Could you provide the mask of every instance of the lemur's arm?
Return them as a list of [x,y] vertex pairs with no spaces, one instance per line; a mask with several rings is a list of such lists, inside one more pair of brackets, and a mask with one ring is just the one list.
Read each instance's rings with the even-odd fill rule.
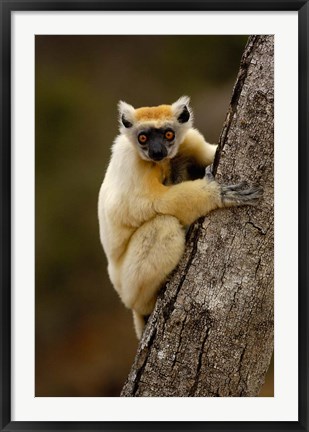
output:
[[154,203],[156,213],[174,215],[183,225],[190,225],[198,218],[221,206],[220,186],[215,182],[207,183],[204,178],[192,181],[186,181],[173,186],[163,187],[162,192],[157,198]]
[[204,166],[208,166],[213,162],[215,153],[218,145],[213,145],[206,142],[203,136],[197,129],[191,128],[187,132],[185,137],[179,148],[178,154],[190,158],[192,157],[198,165]]
[[192,181],[187,181],[171,186],[162,186],[159,193],[154,201],[154,208],[157,213],[175,216],[183,225],[189,225],[202,216],[217,208],[245,205],[254,205],[261,196],[262,192],[261,188],[254,187],[243,189],[244,185],[243,183],[235,185],[219,185],[213,178],[209,169],[206,173],[206,178]]

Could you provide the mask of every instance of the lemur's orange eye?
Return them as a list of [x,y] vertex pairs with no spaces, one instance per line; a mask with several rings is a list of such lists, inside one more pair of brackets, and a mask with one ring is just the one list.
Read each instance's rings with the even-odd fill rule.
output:
[[144,134],[140,134],[138,137],[139,142],[142,144],[146,143],[147,139],[147,136]]
[[173,131],[168,130],[168,131],[165,132],[165,138],[170,141],[172,141],[174,139],[175,135]]

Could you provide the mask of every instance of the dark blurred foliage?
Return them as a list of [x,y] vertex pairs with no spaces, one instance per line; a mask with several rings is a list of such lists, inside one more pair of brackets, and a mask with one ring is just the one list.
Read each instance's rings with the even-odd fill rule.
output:
[[[117,102],[121,99],[136,106],[153,105],[172,102],[182,95],[190,95],[195,115],[195,124],[210,142],[217,142],[225,116],[238,70],[240,58],[246,42],[247,36],[36,36],[35,44],[36,56],[35,82],[36,86],[36,346],[36,396],[118,396],[134,357],[137,344],[133,329],[131,314],[120,302],[108,279],[105,259],[99,240],[97,217],[97,195],[109,160],[111,144],[118,131]],[[270,394],[272,394],[272,381],[270,380]]]

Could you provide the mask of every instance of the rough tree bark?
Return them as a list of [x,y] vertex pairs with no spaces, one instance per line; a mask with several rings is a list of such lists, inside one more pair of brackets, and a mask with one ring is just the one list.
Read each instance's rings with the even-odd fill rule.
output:
[[268,368],[273,350],[273,125],[273,36],[252,36],[249,40],[242,58],[239,74],[234,89],[230,106],[220,139],[220,148],[214,164],[217,179],[220,183],[231,184],[245,179],[251,184],[261,184],[264,189],[264,196],[258,206],[218,210],[193,225],[188,233],[187,246],[183,259],[160,294],[154,311],[148,322],[130,373],[121,395],[128,396],[258,396]]

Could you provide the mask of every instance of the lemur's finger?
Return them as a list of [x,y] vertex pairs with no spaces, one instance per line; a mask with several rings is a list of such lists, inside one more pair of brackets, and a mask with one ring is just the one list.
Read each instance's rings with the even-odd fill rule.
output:
[[[246,181],[242,181],[242,182],[236,184],[230,185],[222,185],[222,190],[226,190],[237,191],[241,190],[245,187],[248,187],[248,183]],[[247,190],[249,190],[248,188]]]
[[249,195],[255,193],[263,194],[263,189],[259,186],[253,186],[249,188],[245,189],[241,189],[245,184],[246,186],[246,182],[242,182],[236,185],[223,185],[221,186],[221,190],[222,194],[226,194],[245,195]]
[[205,170],[205,178],[209,181],[214,181],[213,168],[213,164],[209,165],[208,165]]

